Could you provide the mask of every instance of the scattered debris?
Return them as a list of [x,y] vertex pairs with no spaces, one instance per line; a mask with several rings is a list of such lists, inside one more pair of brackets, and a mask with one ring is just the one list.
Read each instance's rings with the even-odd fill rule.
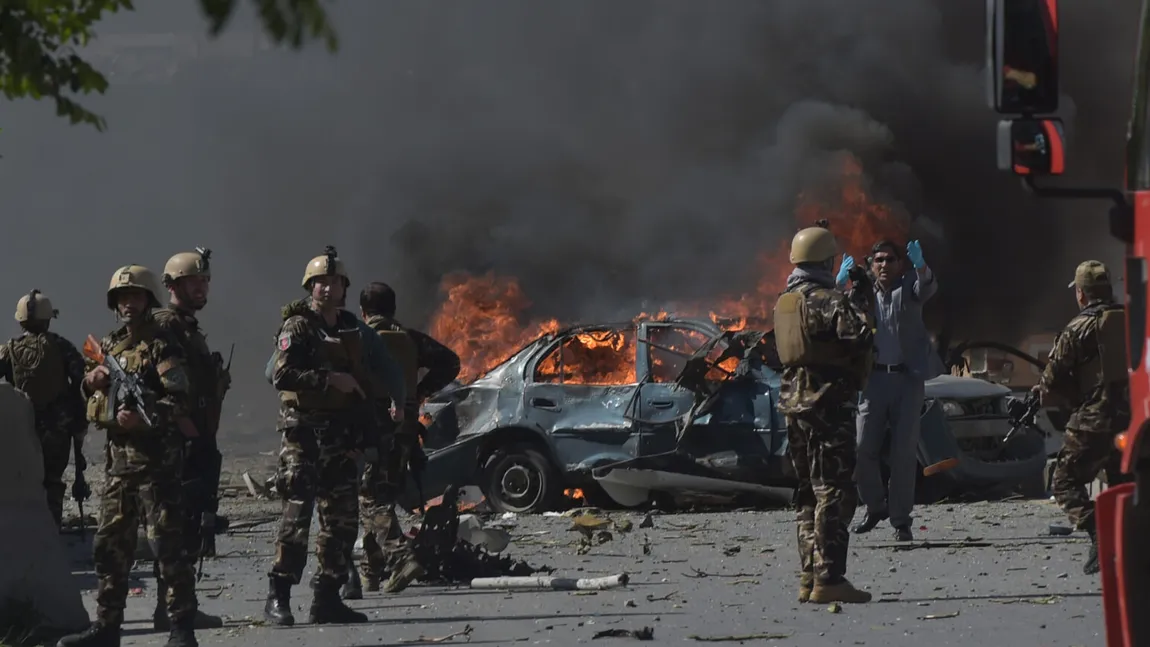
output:
[[259,484],[254,481],[248,472],[244,472],[242,478],[251,496],[258,499],[265,499],[270,498],[270,489],[264,484]]
[[652,627],[643,627],[642,629],[636,630],[612,629],[601,631],[593,635],[592,639],[607,638],[633,638],[643,641],[649,641],[654,640],[654,632]]
[[403,644],[443,643],[458,637],[463,637],[470,643],[470,636],[473,632],[473,628],[468,624],[460,631],[440,637],[426,637],[422,635],[413,639],[401,639],[396,642]]
[[841,613],[842,609],[842,605],[838,602],[833,602],[827,607],[826,611],[833,614],[837,614]]
[[643,519],[639,524],[639,528],[643,529],[650,528],[654,527],[653,517],[651,513],[646,513]]
[[792,634],[766,633],[760,633],[756,634],[737,635],[721,636],[707,636],[691,635],[687,637],[691,639],[700,642],[740,642],[754,640],[777,640],[789,638]]
[[470,586],[475,589],[541,589],[564,590],[601,590],[626,586],[630,580],[626,573],[616,575],[596,578],[582,578],[578,579],[554,577],[501,577],[479,578],[472,579]]
[[948,612],[950,613],[934,614],[926,615],[919,618],[921,620],[933,620],[955,618],[960,615],[960,611]]
[[684,576],[689,578],[700,579],[708,577],[728,577],[735,578],[758,577],[762,574],[752,573],[732,573],[726,574],[710,573],[691,567],[694,574],[684,573]]
[[646,597],[647,602],[666,601],[670,600],[680,592],[674,591],[664,596],[656,597],[649,593]]
[[1048,528],[1048,533],[1052,536],[1067,536],[1073,534],[1073,528],[1055,524],[1050,524]]

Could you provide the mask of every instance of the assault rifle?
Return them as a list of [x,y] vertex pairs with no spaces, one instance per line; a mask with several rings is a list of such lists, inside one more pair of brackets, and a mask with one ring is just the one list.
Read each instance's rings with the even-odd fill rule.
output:
[[91,490],[86,481],[84,474],[87,464],[82,452],[83,436],[73,436],[73,451],[75,467],[74,481],[71,492],[73,498],[77,504],[79,512],[79,531],[81,540],[84,539],[86,524],[83,504],[91,495]]
[[1016,399],[1011,400],[1007,408],[1007,412],[1010,417],[1011,429],[1003,438],[1000,448],[1000,453],[1004,452],[1009,442],[1018,431],[1025,428],[1037,428],[1036,421],[1036,415],[1041,405],[1040,397],[1036,392],[1030,391],[1025,399],[1020,401]]
[[117,411],[121,406],[130,410],[134,409],[141,417],[144,423],[150,427],[154,425],[146,409],[142,386],[139,376],[127,373],[115,358],[104,353],[100,347],[99,343],[92,335],[88,335],[83,346],[83,353],[86,358],[107,368],[109,372],[110,383],[107,393],[109,407],[107,409],[110,419],[114,419]]

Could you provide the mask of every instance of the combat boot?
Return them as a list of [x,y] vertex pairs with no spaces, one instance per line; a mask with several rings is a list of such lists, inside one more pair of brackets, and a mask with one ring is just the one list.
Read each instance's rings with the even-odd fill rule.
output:
[[[162,578],[157,578],[157,594],[156,605],[153,615],[153,630],[159,632],[170,631],[171,627],[166,602],[167,588]],[[194,619],[194,629],[212,629],[221,628],[225,625],[221,617],[207,614],[197,609]]]
[[396,569],[392,573],[383,588],[386,593],[396,593],[401,591],[408,587],[414,581],[425,574],[424,568],[413,558],[409,557]]
[[871,601],[872,595],[868,592],[857,589],[848,580],[844,579],[834,584],[822,584],[815,581],[809,598],[809,602],[822,603],[838,602],[847,603],[866,603]]
[[338,595],[339,583],[327,578],[318,578],[314,583],[314,590],[313,601],[309,613],[309,622],[316,624],[345,624],[364,623],[368,621],[366,614],[358,612],[346,606]]
[[168,641],[164,647],[198,647],[198,642],[195,636],[193,628],[194,618],[187,618],[176,624],[171,630]]
[[291,611],[290,596],[292,583],[288,579],[273,576],[269,576],[269,588],[263,616],[267,621],[280,626],[294,626],[295,619]]
[[380,591],[380,584],[381,578],[373,573],[371,574],[364,574],[362,577],[364,584],[363,584],[366,591],[371,592],[376,592]]
[[344,585],[341,591],[341,597],[345,600],[358,600],[363,599],[363,590],[359,575],[353,571],[348,574],[348,581]]
[[1086,529],[1091,541],[1091,543],[1086,562],[1084,563],[1083,570],[1084,574],[1091,575],[1096,574],[1100,572],[1100,567],[1098,557],[1098,549],[1096,531],[1092,522]]
[[81,633],[65,636],[57,642],[57,647],[120,647],[121,641],[121,630],[119,626],[104,625],[97,622],[92,624]]
[[798,602],[803,603],[807,602],[810,598],[813,587],[813,575],[809,573],[802,573],[800,577],[800,585],[798,597]]

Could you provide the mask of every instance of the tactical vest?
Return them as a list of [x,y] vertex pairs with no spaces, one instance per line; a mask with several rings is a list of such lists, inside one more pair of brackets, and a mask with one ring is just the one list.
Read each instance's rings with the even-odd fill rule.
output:
[[[149,355],[156,331],[154,324],[142,327],[136,339],[129,334],[105,351],[106,355],[115,358],[125,372],[130,375],[143,375],[152,365]],[[89,400],[87,410],[87,420],[101,429],[118,428],[116,421],[116,412],[111,410],[107,396],[102,392],[96,392]],[[146,409],[151,410],[156,403],[150,401],[142,403]],[[145,396],[149,395],[145,389]]]
[[794,290],[783,293],[776,302],[773,319],[777,350],[780,362],[786,367],[832,368],[845,369],[855,374],[859,379],[863,379],[869,374],[873,360],[873,353],[867,353],[862,359],[853,357],[844,352],[842,344],[833,331],[812,330],[811,318],[807,305],[808,297],[817,290],[831,290],[811,283],[804,283]]
[[[370,398],[373,392],[371,380],[364,369],[362,340],[358,328],[353,320],[350,327],[341,329],[336,337],[330,336],[317,325],[312,324],[314,349],[312,357],[313,369],[349,373],[355,377],[361,388]],[[348,409],[362,401],[357,393],[343,393],[330,386],[322,391],[313,390],[303,391],[280,391],[281,402],[289,407],[303,411],[339,411]],[[347,326],[346,318],[341,317],[340,324]]]
[[[391,355],[401,366],[405,384],[405,389],[410,399],[414,399],[418,383],[418,372],[419,364],[418,349],[412,337],[396,323],[380,318],[371,318],[367,323],[377,332],[386,344]],[[381,397],[386,397],[386,389],[381,386],[376,393]]]
[[30,334],[11,340],[8,345],[14,386],[25,393],[31,401],[35,409],[39,411],[56,401],[69,384],[62,354],[56,341],[46,333]]
[[[1123,304],[1101,303],[1089,307],[1083,310],[1082,314],[1094,317],[1096,321],[1095,334],[1098,346],[1098,356],[1084,367],[1082,374],[1085,379],[1094,379],[1103,384],[1109,385],[1129,380],[1129,370],[1127,358],[1127,348],[1125,310]],[[1092,384],[1084,384],[1085,388]]]
[[156,311],[154,317],[161,320],[169,319],[171,323],[170,327],[184,350],[189,381],[189,402],[191,418],[197,429],[209,436],[214,436],[217,430],[219,418],[218,414],[223,398],[223,373],[206,342],[206,338],[198,328],[192,327],[182,314],[172,308]]

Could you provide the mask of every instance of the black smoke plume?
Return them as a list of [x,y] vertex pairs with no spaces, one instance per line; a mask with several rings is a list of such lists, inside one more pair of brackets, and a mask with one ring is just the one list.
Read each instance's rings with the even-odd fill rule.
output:
[[[178,44],[206,29],[196,12],[162,2],[142,3],[136,14],[113,18],[101,29],[104,69],[115,69],[108,95],[90,102],[110,120],[109,133],[67,127],[45,104],[5,104],[0,114],[0,192],[4,213],[5,290],[13,302],[33,287],[44,290],[61,310],[60,330],[76,338],[114,325],[101,300],[116,266],[137,261],[159,269],[170,254],[203,245],[213,248],[214,289],[205,320],[216,348],[236,340],[235,390],[228,405],[270,427],[274,396],[262,377],[281,303],[302,293],[298,283],[307,260],[334,243],[353,272],[353,288],[384,279],[399,289],[401,320],[423,325],[442,299],[436,289],[445,272],[495,272],[517,277],[539,314],[570,320],[605,316],[665,300],[736,294],[755,286],[755,256],[794,233],[796,196],[802,191],[832,191],[844,151],[860,160],[873,195],[909,219],[944,287],[930,314],[936,325],[949,320],[959,337],[990,337],[1010,342],[1039,329],[1058,328],[1073,307],[1065,288],[1076,262],[1091,256],[1114,262],[1121,251],[1105,232],[1106,203],[1040,201],[995,167],[995,116],[985,104],[983,3],[946,0],[627,0],[450,2],[342,0],[332,14],[342,37],[342,52],[260,50],[252,16],[240,15],[225,35],[237,56]],[[1120,184],[1138,3],[1100,0],[1061,4],[1063,81],[1071,130],[1069,183]]]

